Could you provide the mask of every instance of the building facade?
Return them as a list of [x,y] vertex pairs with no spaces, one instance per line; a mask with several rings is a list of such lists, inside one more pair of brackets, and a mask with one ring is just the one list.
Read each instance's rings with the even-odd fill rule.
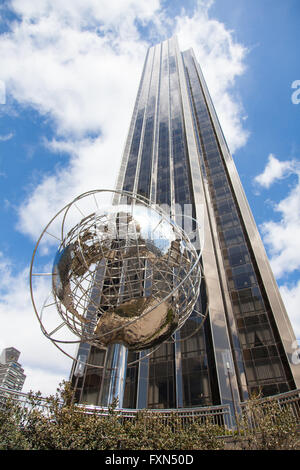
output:
[[[126,352],[124,346],[114,345],[102,350],[81,343],[78,355],[98,367],[73,367],[71,377],[76,389],[77,401],[106,406],[117,393],[115,389],[116,376],[123,385],[119,406],[126,408],[150,408],[161,409],[215,405],[245,401],[250,394],[259,390],[265,395],[273,395],[300,387],[300,372],[292,360],[295,344],[295,337],[236,169],[221,128],[200,67],[192,49],[180,53],[176,37],[149,48],[145,62],[117,182],[117,188],[143,195],[156,204],[170,207],[176,218],[188,207],[192,216],[203,219],[204,243],[201,259],[204,275],[197,309],[203,311],[208,307],[208,315],[203,325],[197,314],[193,314],[172,340],[165,342],[153,354]],[[121,367],[120,357],[126,358]]]
[[3,350],[0,357],[0,387],[1,387],[13,390],[21,391],[25,381],[26,377],[24,370],[18,361],[20,353],[17,349],[11,347]]

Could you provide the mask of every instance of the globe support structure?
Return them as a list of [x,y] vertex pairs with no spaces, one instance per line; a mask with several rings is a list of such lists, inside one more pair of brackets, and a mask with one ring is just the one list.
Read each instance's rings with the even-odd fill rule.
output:
[[[33,306],[43,333],[57,347],[69,357],[80,362],[79,356],[75,357],[62,346],[84,343],[101,348],[117,343],[113,360],[115,374],[110,386],[109,401],[118,394],[120,399],[123,394],[127,349],[134,351],[153,350],[171,337],[175,339],[175,332],[180,329],[193,311],[199,295],[202,275],[200,261],[203,245],[196,248],[189,235],[164,212],[144,197],[126,191],[99,189],[83,193],[61,209],[49,222],[39,237],[34,250],[30,267],[30,290]],[[46,276],[50,282],[50,299],[39,309],[36,302],[37,295],[34,280],[40,276]],[[51,272],[38,272],[42,263],[43,253],[52,250],[56,241],[56,252]],[[197,241],[201,240],[199,223],[190,216],[182,215],[191,219],[193,226],[193,236],[198,233]],[[122,204],[113,204],[106,198],[110,195],[122,197]],[[86,357],[76,369],[78,373],[88,364]],[[204,321],[207,313],[198,313]],[[64,335],[63,331],[67,331],[69,335]],[[125,198],[128,204],[123,204]]]

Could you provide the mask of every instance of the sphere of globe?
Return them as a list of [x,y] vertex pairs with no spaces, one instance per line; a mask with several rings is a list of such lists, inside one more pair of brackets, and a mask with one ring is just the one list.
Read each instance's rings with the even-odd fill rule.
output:
[[148,349],[159,344],[170,337],[177,329],[181,327],[191,313],[199,295],[201,276],[198,253],[183,230],[160,211],[149,205],[136,204],[111,206],[91,214],[80,221],[65,237],[55,257],[52,274],[52,286],[58,312],[69,327],[81,340],[100,347],[116,343],[125,345],[128,349],[136,351]]

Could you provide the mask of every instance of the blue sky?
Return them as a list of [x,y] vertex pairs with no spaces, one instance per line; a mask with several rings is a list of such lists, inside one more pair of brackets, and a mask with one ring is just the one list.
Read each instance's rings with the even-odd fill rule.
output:
[[[9,0],[0,2],[0,182],[1,186],[0,279],[0,348],[14,346],[21,351],[20,360],[27,374],[24,389],[41,389],[45,394],[54,391],[59,381],[68,376],[70,361],[42,336],[32,309],[29,294],[28,269],[36,240],[49,219],[67,202],[85,190],[103,187],[113,188],[129,124],[146,51],[149,46],[176,33],[181,50],[192,47],[201,65],[252,210],[260,231],[297,336],[300,337],[300,243],[300,139],[299,135],[300,105],[292,102],[292,83],[299,79],[300,5],[298,0],[189,0],[185,1],[111,0],[64,0]],[[41,284],[41,298],[46,291],[45,286]]]

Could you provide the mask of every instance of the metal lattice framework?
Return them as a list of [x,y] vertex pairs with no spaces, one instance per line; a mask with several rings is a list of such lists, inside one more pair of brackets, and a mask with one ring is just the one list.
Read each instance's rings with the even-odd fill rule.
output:
[[[35,247],[30,267],[30,287],[33,306],[44,333],[60,350],[75,359],[62,348],[63,344],[86,343],[101,348],[113,344],[124,344],[129,350],[138,351],[154,348],[170,338],[182,326],[193,311],[199,295],[201,279],[200,250],[196,250],[189,235],[164,212],[142,196],[123,191],[95,190],[80,195],[55,215],[43,231]],[[37,273],[35,267],[41,264],[38,253],[50,237],[59,241],[51,273]],[[36,307],[34,277],[45,275],[51,280],[50,294],[40,310]],[[117,194],[127,204],[105,205],[100,199],[104,196]],[[66,328],[74,336],[69,339],[62,333]],[[193,219],[195,232],[200,231],[197,222]],[[203,321],[207,312],[198,314]],[[50,316],[51,328],[45,326]]]

